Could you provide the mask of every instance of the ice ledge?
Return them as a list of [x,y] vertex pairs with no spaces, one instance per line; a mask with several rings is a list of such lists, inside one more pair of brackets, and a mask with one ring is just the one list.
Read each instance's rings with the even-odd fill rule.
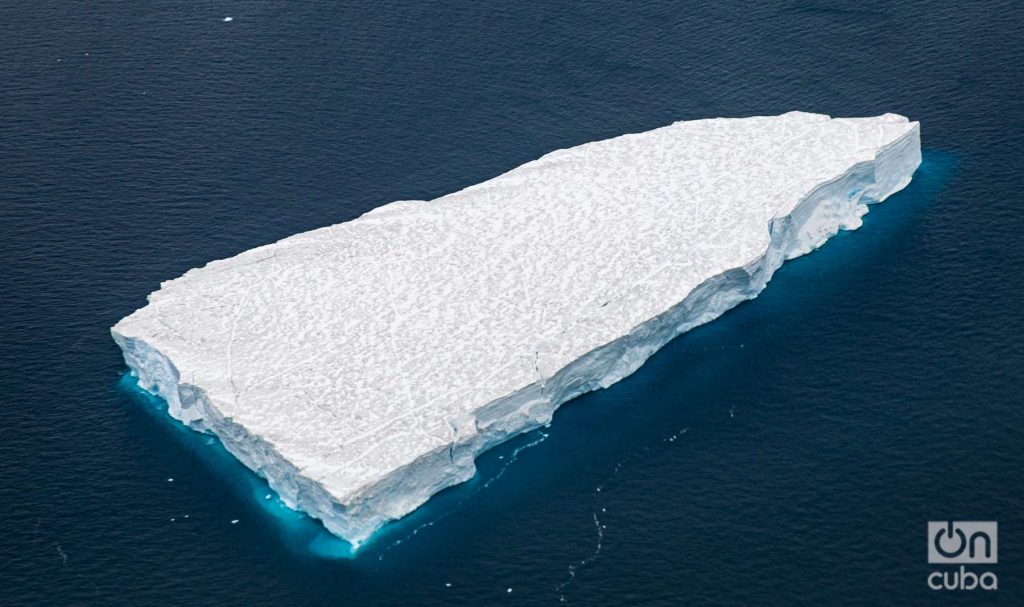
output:
[[[907,184],[920,161],[919,126],[899,116],[836,120],[820,115],[792,113],[780,117],[690,122],[552,153],[500,177],[432,202],[392,202],[352,222],[300,235],[191,271],[150,296],[150,304],[111,329],[140,385],[167,400],[171,415],[199,431],[215,433],[236,458],[265,478],[289,505],[321,520],[329,530],[358,546],[383,524],[411,512],[439,490],[472,478],[478,454],[516,435],[547,424],[560,403],[626,377],[674,336],[711,320],[742,301],[757,296],[784,261],[815,249],[841,229],[856,229],[868,203],[881,201]],[[408,250],[441,264],[456,254],[484,253],[504,261],[522,258],[502,252],[507,239],[540,248],[539,239],[560,237],[536,225],[544,220],[582,240],[592,235],[596,247],[574,250],[575,243],[564,239],[565,254],[553,257],[558,264],[536,263],[502,278],[533,304],[523,307],[492,298],[471,281],[449,294],[431,284],[442,275],[408,257],[389,265],[369,261]],[[528,341],[493,338],[502,355],[494,359],[472,352],[460,359],[402,339],[411,315],[454,334],[450,347],[479,345],[440,316],[446,306],[456,307],[460,297],[489,303],[507,315],[489,324],[466,315],[456,320],[498,327],[509,317],[541,329]],[[345,336],[358,343],[325,353],[327,366],[304,368],[296,358],[331,346],[292,339],[287,331],[303,331],[300,321],[327,323],[339,309],[309,285],[378,271],[377,281],[351,281],[357,299],[340,297],[346,307],[368,297],[391,298],[393,310],[355,310],[365,327],[326,328],[329,337]],[[743,163],[762,162],[767,151],[780,155],[739,180],[757,179],[746,191],[725,176],[691,169],[719,146],[747,141],[753,150],[733,149]],[[599,261],[611,269],[603,273],[586,262],[603,239],[631,253]],[[545,281],[583,277],[589,285],[564,288],[573,305],[558,307],[561,289],[544,290]],[[716,228],[730,232],[712,248],[691,247],[692,235]],[[464,377],[459,365],[486,365],[492,388],[472,386],[486,377]],[[394,273],[400,268],[427,273],[423,283],[404,274],[409,291],[395,291]],[[710,217],[689,214],[688,196],[707,195]],[[466,266],[500,267],[470,258],[445,277],[457,283]],[[438,383],[416,374],[417,362],[443,375]],[[631,246],[638,229],[668,231]],[[563,312],[561,318],[533,320],[537,308]],[[559,188],[590,187],[582,198],[561,194]],[[402,364],[399,373],[371,375],[396,360]],[[343,363],[371,376],[368,380],[336,369]],[[417,305],[426,292],[435,297],[421,306],[397,306],[408,299]],[[360,383],[355,393],[330,381]],[[717,183],[707,188],[692,182],[700,176]],[[713,257],[696,268],[689,256]],[[604,171],[618,181],[599,183]],[[665,247],[680,247],[680,254],[665,254]],[[385,410],[388,418],[363,420]],[[623,226],[606,227],[609,215]],[[482,246],[463,244],[478,237]]]

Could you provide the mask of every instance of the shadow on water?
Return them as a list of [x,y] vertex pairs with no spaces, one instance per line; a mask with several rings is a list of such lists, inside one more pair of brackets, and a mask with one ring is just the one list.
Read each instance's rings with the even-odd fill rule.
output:
[[[557,412],[552,426],[523,434],[478,457],[476,475],[470,481],[444,490],[408,516],[385,526],[355,552],[350,544],[329,533],[319,521],[286,506],[265,481],[234,458],[214,436],[196,432],[169,417],[166,402],[139,388],[133,376],[123,373],[117,387],[135,404],[148,412],[188,450],[199,458],[243,500],[251,501],[264,523],[275,530],[283,545],[298,554],[327,559],[383,560],[388,554],[410,544],[425,530],[448,522],[450,515],[464,508],[472,509],[474,498],[504,476],[525,450],[532,449],[532,457],[519,464],[515,483],[534,482],[550,470],[599,460],[612,441],[632,441],[635,453],[647,443],[674,441],[683,425],[721,416],[724,404],[702,397],[702,386],[731,374],[733,367],[728,358],[741,361],[743,354],[707,357],[708,350],[737,352],[750,337],[744,318],[750,309],[770,308],[772,313],[792,314],[803,305],[814,305],[812,293],[843,288],[833,281],[814,279],[841,270],[848,272],[900,244],[928,212],[935,199],[956,170],[959,161],[952,153],[928,150],[911,184],[884,204],[873,206],[861,231],[839,234],[826,246],[812,254],[786,263],[757,301],[744,303],[715,321],[674,340],[655,355],[636,373],[606,390],[584,395],[566,404]],[[657,400],[638,413],[635,406],[639,393],[671,384],[688,386],[679,398]],[[620,460],[612,465],[616,473],[624,461]],[[690,411],[678,412],[679,401]],[[595,433],[594,418],[603,424]],[[771,339],[770,333],[759,338]]]

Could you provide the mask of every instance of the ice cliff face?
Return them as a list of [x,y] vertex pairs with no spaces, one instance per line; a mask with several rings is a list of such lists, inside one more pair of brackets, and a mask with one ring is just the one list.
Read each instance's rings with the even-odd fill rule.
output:
[[757,295],[783,261],[817,248],[840,229],[856,229],[868,203],[880,201],[907,185],[920,161],[918,125],[894,114],[862,119],[832,119],[823,115],[791,113],[776,117],[692,121],[558,151],[488,181],[432,201],[395,201],[352,221],[301,234],[190,271],[149,296],[149,304],[118,323],[111,331],[140,385],[167,399],[170,414],[197,430],[214,433],[240,461],[264,477],[289,505],[322,520],[328,529],[358,546],[384,523],[409,513],[439,490],[473,477],[475,456],[510,437],[548,423],[558,405],[581,393],[610,385],[629,374],[670,339]]

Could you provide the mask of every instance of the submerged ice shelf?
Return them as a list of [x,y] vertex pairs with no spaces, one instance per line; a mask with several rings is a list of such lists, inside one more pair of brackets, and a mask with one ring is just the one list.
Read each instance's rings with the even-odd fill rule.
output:
[[582,393],[609,385],[627,376],[670,339],[757,295],[783,261],[817,248],[840,229],[857,229],[867,206],[905,187],[920,162],[919,125],[895,114],[849,120],[796,112],[774,117],[697,120],[557,151],[495,178],[432,201],[398,201],[351,221],[307,232],[190,271],[149,295],[149,304],[119,322],[111,331],[140,385],[167,400],[170,414],[196,430],[214,433],[240,462],[263,476],[288,505],[320,519],[329,530],[357,546],[383,524],[411,512],[439,490],[473,477],[477,454],[516,435],[548,423],[558,405]]

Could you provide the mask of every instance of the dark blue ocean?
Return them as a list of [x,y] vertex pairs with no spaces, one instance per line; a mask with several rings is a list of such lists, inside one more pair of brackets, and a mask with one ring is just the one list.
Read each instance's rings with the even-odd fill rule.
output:
[[[138,2],[97,0],[86,2],[3,2],[0,12],[0,605],[522,605],[1019,604],[1024,592],[1024,195],[1024,10],[1018,2],[776,2],[749,4],[665,2]],[[167,280],[195,267],[298,232],[348,220],[393,199],[428,199],[480,182],[555,149],[695,118],[779,113],[796,109],[846,116],[899,112],[921,122],[925,161],[908,189],[873,209],[860,231],[841,234],[820,251],[787,264],[759,298],[672,342],[629,379],[564,405],[550,425],[484,455],[477,479],[441,494],[351,558],[313,522],[264,499],[266,488],[211,440],[170,423],[157,402],[135,390],[107,329]],[[998,520],[998,591],[937,591],[927,588],[927,521]]]

